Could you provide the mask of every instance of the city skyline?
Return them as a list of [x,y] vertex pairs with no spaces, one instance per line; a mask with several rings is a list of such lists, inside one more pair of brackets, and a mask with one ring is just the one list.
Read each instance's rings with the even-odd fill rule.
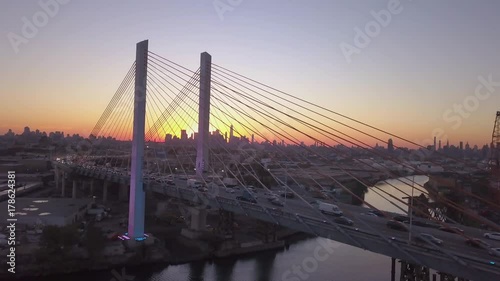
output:
[[[485,0],[481,4],[452,1],[433,3],[405,1],[341,2],[332,3],[317,1],[307,5],[289,1],[285,3],[245,2],[221,13],[210,1],[193,4],[180,1],[165,3],[152,1],[147,10],[141,10],[138,3],[104,4],[96,2],[60,4],[56,13],[25,43],[13,44],[12,34],[21,35],[26,21],[31,21],[36,13],[45,10],[35,2],[9,2],[2,4],[11,12],[0,20],[5,36],[1,43],[5,66],[1,71],[5,78],[2,99],[18,105],[23,104],[22,110],[0,112],[0,131],[21,130],[25,125],[47,131],[60,131],[87,136],[104,110],[134,58],[135,43],[147,37],[151,42],[151,50],[163,54],[173,61],[195,70],[199,65],[199,54],[205,50],[212,55],[214,62],[281,90],[426,146],[438,134],[442,140],[468,141],[479,146],[489,142],[500,96],[496,95],[500,78],[497,67],[500,62],[494,51],[499,42],[498,36],[488,36],[497,33],[500,25],[496,13],[499,3]],[[366,27],[371,26],[378,21],[380,30],[362,46],[355,43],[367,36]],[[132,15],[136,19],[133,23],[128,20]]]
[[[85,135],[81,135],[77,133],[72,134],[66,133],[62,130],[52,131],[44,131],[37,129],[32,130],[29,126],[25,126],[22,131],[17,131],[10,129],[4,133],[0,132],[0,136],[6,136],[11,133],[15,136],[20,136],[27,132],[39,134],[40,136],[44,135],[48,136],[51,135],[59,135],[65,138],[69,137],[71,138],[75,136],[87,139],[91,136]],[[470,143],[466,140],[460,140],[456,142],[448,140],[444,140],[436,139],[435,148],[436,150],[440,150],[446,147],[455,147],[461,150],[466,149],[482,149],[483,146],[490,146],[489,143],[480,144]],[[177,134],[169,132],[165,135],[163,139],[152,139],[149,141],[161,143],[177,139],[178,140],[194,140],[199,132],[193,132],[189,133],[186,129],[180,129]],[[252,143],[252,139],[255,138],[255,143],[263,143],[267,142],[272,143],[281,144],[282,142],[275,139],[270,139],[266,140],[252,135],[242,135],[236,134],[232,136],[240,140],[242,137]],[[391,146],[401,148],[410,148],[414,149],[415,147],[400,146],[390,138],[386,142],[382,143],[376,142],[373,146],[374,148],[383,147],[387,149]],[[210,131],[210,134],[220,136],[227,142],[231,140],[230,130],[226,131],[227,132],[217,130]],[[116,139],[120,141],[131,141],[131,136],[130,138]],[[284,145],[297,145],[297,143],[291,143],[284,141]],[[331,146],[338,145],[335,143],[324,143]],[[104,136],[101,135],[97,137],[109,138],[114,136]],[[311,145],[315,141],[308,141],[306,144]],[[350,147],[347,144],[346,147]],[[433,145],[427,145],[428,147]]]

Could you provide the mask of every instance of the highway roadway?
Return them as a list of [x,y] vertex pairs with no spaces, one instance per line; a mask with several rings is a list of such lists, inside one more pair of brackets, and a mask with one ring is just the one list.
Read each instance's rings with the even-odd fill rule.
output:
[[[500,258],[489,255],[488,250],[469,246],[464,242],[469,238],[475,238],[483,240],[489,244],[494,248],[500,247],[500,241],[483,238],[484,230],[454,224],[450,226],[458,227],[464,231],[463,235],[442,231],[438,229],[412,225],[412,237],[421,233],[428,233],[444,241],[443,247],[451,251],[465,253],[469,255],[500,262]],[[357,228],[365,231],[383,235],[387,237],[394,237],[399,240],[407,242],[409,239],[409,232],[398,231],[387,227],[387,221],[400,214],[386,212],[386,217],[378,217],[367,214],[371,209],[358,206],[340,203],[329,200],[320,200],[324,202],[335,204],[342,210],[345,216],[354,222],[353,228]],[[300,198],[288,198],[285,200],[281,196],[281,201],[286,205],[282,207],[274,205],[266,199],[264,194],[266,191],[257,189],[257,204],[270,208],[282,209],[282,211],[299,214],[305,218],[310,218],[321,222],[334,220],[335,216],[321,213],[315,205],[306,203],[319,199],[307,198],[303,200]],[[237,196],[241,195],[242,191],[236,191],[232,193],[226,191],[226,188],[219,188],[219,196],[233,199]],[[176,184],[180,187],[182,183],[176,180]],[[423,249],[429,246],[422,245]]]
[[[389,254],[389,252],[403,248],[414,256],[420,255],[425,257],[425,260],[419,260],[422,265],[434,259],[429,267],[446,272],[450,265],[455,263],[453,270],[460,273],[464,277],[475,280],[478,274],[487,274],[482,276],[494,276],[495,280],[500,280],[500,258],[489,254],[487,250],[472,247],[465,244],[466,236],[480,239],[488,243],[493,247],[500,247],[500,241],[484,239],[482,230],[463,226],[456,225],[465,231],[463,235],[444,232],[438,229],[416,226],[412,226],[412,235],[414,236],[420,233],[428,233],[444,241],[443,245],[423,244],[408,243],[408,233],[388,228],[386,225],[387,221],[397,214],[389,213],[383,218],[367,215],[369,208],[339,203],[334,203],[343,211],[345,216],[353,220],[354,226],[336,225],[333,221],[333,216],[322,214],[316,207],[306,203],[315,200],[311,198],[301,199],[297,198],[282,200],[286,205],[281,207],[271,204],[264,195],[264,190],[257,191],[257,204],[235,200],[236,197],[241,195],[243,187],[238,191],[230,192],[228,188],[209,186],[208,192],[199,192],[191,188],[187,188],[187,181],[184,179],[174,178],[175,187],[170,185],[153,183],[147,184],[152,190],[167,195],[198,202],[206,200],[211,207],[221,207],[227,210],[246,214],[264,220],[278,223],[282,225],[312,233],[348,244],[411,261],[408,257],[401,256],[400,251],[395,254]],[[128,176],[107,171],[99,170],[92,170],[80,167],[77,172],[82,175],[112,179],[118,182],[126,181]],[[473,272],[475,267],[478,271],[471,276],[468,271]],[[448,261],[448,266],[444,267],[444,261]]]

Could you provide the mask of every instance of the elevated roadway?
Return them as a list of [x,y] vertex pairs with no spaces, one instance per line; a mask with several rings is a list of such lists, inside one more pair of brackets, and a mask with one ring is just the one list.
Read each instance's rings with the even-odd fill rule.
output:
[[[370,251],[424,266],[470,280],[500,280],[500,259],[489,254],[487,250],[472,247],[465,244],[466,238],[461,235],[444,232],[438,229],[426,227],[412,226],[412,237],[422,233],[427,233],[445,241],[441,247],[430,243],[419,243],[409,242],[409,233],[388,228],[386,224],[389,218],[398,214],[386,213],[387,218],[377,217],[367,215],[368,209],[363,207],[339,203],[335,203],[343,211],[345,216],[354,221],[353,227],[334,223],[332,216],[323,214],[316,208],[300,198],[286,199],[285,206],[281,207],[274,206],[264,197],[262,191],[258,196],[256,204],[236,200],[236,196],[240,195],[241,191],[232,192],[224,187],[213,187],[207,192],[201,192],[192,188],[187,188],[186,180],[174,179],[175,186],[159,183],[152,181],[144,183],[145,188],[153,192],[180,199],[195,205],[216,209],[221,209],[304,232],[323,237]],[[104,168],[96,169],[87,168],[82,166],[55,163],[55,165],[65,165],[64,171],[70,170],[79,176],[100,179],[124,184],[128,184],[129,177],[123,174],[112,172]],[[481,239],[494,247],[500,247],[499,241],[487,240],[483,239],[483,230],[463,226],[459,226],[466,236]]]

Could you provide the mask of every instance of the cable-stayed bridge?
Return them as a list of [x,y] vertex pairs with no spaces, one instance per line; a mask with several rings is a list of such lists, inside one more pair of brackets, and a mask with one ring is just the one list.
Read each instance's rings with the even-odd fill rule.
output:
[[[129,236],[139,241],[144,237],[144,211],[146,191],[181,199],[194,205],[191,225],[194,230],[203,230],[207,208],[245,215],[268,223],[306,232],[406,261],[417,266],[414,271],[430,268],[472,280],[499,280],[500,271],[496,256],[492,256],[489,249],[469,247],[465,241],[478,238],[482,239],[483,231],[476,228],[460,226],[463,232],[452,228],[457,222],[445,215],[431,217],[428,211],[436,208],[429,202],[420,203],[425,208],[400,208],[402,212],[409,214],[413,238],[408,239],[408,232],[387,227],[387,223],[396,214],[377,212],[378,216],[367,216],[368,208],[340,203],[327,198],[332,186],[375,210],[368,202],[346,185],[345,177],[365,189],[372,185],[367,178],[355,170],[367,171],[376,176],[396,178],[406,172],[427,173],[404,160],[402,149],[391,143],[392,151],[375,150],[366,140],[388,143],[387,139],[392,138],[420,148],[418,156],[432,165],[437,165],[436,152],[401,137],[268,86],[211,62],[211,55],[202,53],[200,69],[193,71],[148,50],[147,41],[138,43],[136,59],[90,135],[89,142],[81,144],[79,150],[60,161],[55,161],[57,183],[64,182],[66,178],[102,180],[105,191],[110,183],[120,184],[120,197],[129,197]],[[350,226],[321,211],[309,195],[314,193],[324,197],[323,201],[335,203],[354,224]],[[498,230],[497,225],[464,206],[441,196],[440,202],[476,222]],[[346,160],[357,156],[381,159],[391,165],[371,165],[363,161],[356,162],[356,169],[349,168]],[[409,204],[374,185],[371,190],[387,200],[388,204]],[[462,193],[497,211],[498,205],[463,189]],[[417,192],[428,193],[423,185],[405,182],[412,185]],[[441,246],[422,233],[430,234],[445,241]],[[442,159],[459,163],[464,160],[440,155]],[[439,227],[449,228],[453,233],[443,232]],[[73,196],[76,196],[76,181],[73,181]],[[425,217],[414,221],[412,216]],[[488,241],[494,248],[496,242]]]

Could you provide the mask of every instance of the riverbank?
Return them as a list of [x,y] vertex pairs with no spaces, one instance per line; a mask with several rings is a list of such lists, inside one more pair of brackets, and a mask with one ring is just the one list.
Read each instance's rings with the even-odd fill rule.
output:
[[30,263],[18,264],[15,274],[4,272],[0,273],[0,280],[26,280],[26,278],[41,278],[45,277],[56,278],[64,278],[65,275],[74,274],[81,272],[112,270],[118,268],[130,268],[147,265],[164,267],[170,265],[178,265],[195,262],[208,261],[213,261],[231,258],[237,258],[241,256],[251,256],[261,252],[272,251],[281,251],[291,244],[309,237],[309,235],[290,230],[281,230],[277,235],[278,240],[273,242],[265,243],[257,239],[250,242],[244,242],[233,240],[228,240],[222,243],[218,243],[215,248],[212,242],[197,240],[192,240],[179,236],[176,237],[164,245],[155,243],[145,247],[137,249],[133,252],[129,250],[125,253],[121,255],[110,256],[96,260],[84,259],[60,260],[56,262],[52,261],[44,263],[35,262],[33,256],[27,257],[19,256],[18,260],[32,261]]

